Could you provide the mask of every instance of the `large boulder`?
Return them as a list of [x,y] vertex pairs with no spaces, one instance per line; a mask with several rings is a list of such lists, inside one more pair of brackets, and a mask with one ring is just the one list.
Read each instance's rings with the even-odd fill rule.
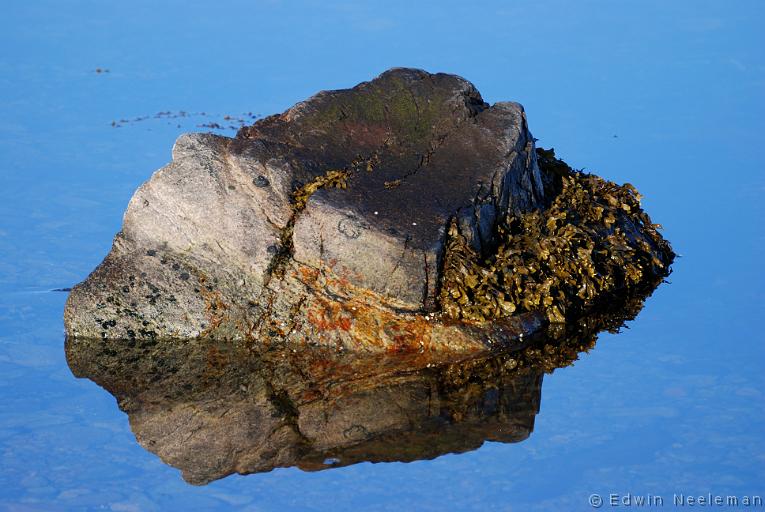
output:
[[673,253],[640,207],[636,190],[575,172],[548,152],[536,150],[522,106],[513,102],[485,103],[473,85],[458,76],[395,68],[351,89],[320,93],[281,114],[262,119],[231,138],[208,134],[184,134],[175,143],[172,162],[158,171],[133,195],[110,254],[70,295],[65,312],[65,328],[69,336],[104,338],[211,338],[244,339],[260,344],[283,340],[333,345],[355,350],[450,350],[463,352],[510,345],[539,330],[545,321],[565,322],[628,289],[647,289],[668,272]]

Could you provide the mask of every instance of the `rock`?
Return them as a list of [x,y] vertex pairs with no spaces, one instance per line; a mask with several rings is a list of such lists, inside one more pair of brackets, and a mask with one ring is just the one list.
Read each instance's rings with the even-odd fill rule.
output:
[[[349,90],[322,92],[284,112],[243,128],[234,139],[210,134],[185,134],[175,142],[172,162],[155,173],[133,196],[110,254],[88,278],[71,291],[64,314],[68,336],[104,338],[219,338],[251,340],[260,344],[286,340],[372,351],[433,350],[474,351],[497,345],[509,346],[539,329],[546,319],[564,318],[538,286],[532,301],[510,294],[501,281],[512,269],[493,271],[488,266],[495,253],[516,254],[507,245],[514,220],[547,208],[563,188],[552,171],[541,170],[522,106],[516,103],[486,104],[474,86],[458,76],[394,68]],[[659,254],[662,266],[640,278],[649,281],[668,269],[669,254],[639,220],[630,224],[634,251]],[[617,208],[615,221],[602,230],[587,230],[597,240],[615,236],[628,224],[627,213]],[[461,272],[479,272],[490,284],[465,275],[469,286],[462,282]],[[454,259],[457,253],[473,260],[472,266]]]

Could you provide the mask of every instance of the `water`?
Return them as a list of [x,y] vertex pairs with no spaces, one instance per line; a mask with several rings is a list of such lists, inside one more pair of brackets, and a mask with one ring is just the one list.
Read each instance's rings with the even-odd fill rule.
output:
[[[0,28],[0,413],[0,508],[15,510],[329,510],[591,510],[588,499],[592,493],[663,497],[671,509],[673,494],[765,495],[764,337],[762,333],[765,175],[760,147],[765,126],[764,7],[758,2],[586,2],[536,2],[532,5],[390,2],[383,4],[336,3],[166,2],[97,3],[40,1],[4,5]],[[618,182],[630,181],[645,195],[644,206],[680,255],[669,285],[661,286],[625,333],[602,336],[596,348],[571,367],[546,375],[533,433],[521,443],[488,442],[474,452],[409,463],[363,463],[314,473],[292,468],[248,476],[231,476],[199,488],[186,484],[178,472],[138,445],[113,397],[90,381],[74,379],[66,363],[61,316],[66,293],[48,291],[78,283],[105,256],[132,191],[168,159],[174,137],[203,123],[224,123],[223,115],[276,113],[320,89],[352,86],[394,65],[458,73],[474,82],[487,101],[516,100],[525,104],[533,134],[567,161]],[[145,120],[112,127],[111,122],[169,111],[215,114]]]

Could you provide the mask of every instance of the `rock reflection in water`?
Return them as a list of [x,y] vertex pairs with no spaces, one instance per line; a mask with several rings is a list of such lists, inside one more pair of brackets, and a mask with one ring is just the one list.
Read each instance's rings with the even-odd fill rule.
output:
[[475,450],[485,441],[518,442],[530,436],[539,407],[543,371],[528,366],[519,352],[449,361],[445,355],[416,354],[383,356],[353,355],[303,347],[300,351],[274,347],[254,352],[241,344],[219,341],[153,341],[68,339],[67,358],[74,375],[93,380],[116,397],[120,408],[127,413],[139,444],[179,470],[190,484],[203,484],[236,472],[243,474],[268,471],[277,467],[296,466],[305,470],[317,470],[368,461],[410,461],[433,458],[443,454]]
[[91,379],[116,397],[120,408],[127,414],[139,444],[182,472],[188,482],[200,485],[233,473],[247,474],[292,466],[311,471],[363,462],[412,461],[477,449],[486,441],[519,442],[530,436],[540,404],[543,373],[571,364],[581,353],[594,347],[599,330],[613,331],[637,315],[654,286],[650,285],[633,295],[614,299],[607,309],[573,324],[550,326],[545,334],[500,352],[490,351],[458,359],[447,351],[391,354],[348,353],[325,347],[271,345],[215,340],[107,340],[71,338],[66,341],[66,356],[74,376]]

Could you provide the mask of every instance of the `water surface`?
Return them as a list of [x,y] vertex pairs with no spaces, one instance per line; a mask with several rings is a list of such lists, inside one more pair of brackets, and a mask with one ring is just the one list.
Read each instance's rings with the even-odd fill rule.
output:
[[[590,494],[659,495],[671,502],[673,494],[765,495],[765,340],[762,334],[765,172],[761,147],[765,124],[764,8],[760,2],[585,2],[483,3],[479,8],[465,2],[308,3],[198,2],[60,3],[45,0],[5,5],[0,23],[0,363],[0,508],[15,510],[329,510],[589,510]],[[91,381],[74,379],[66,363],[61,315],[66,293],[49,291],[81,281],[106,254],[133,190],[169,159],[176,135],[216,122],[225,128],[245,119],[281,111],[320,89],[352,86],[396,65],[457,73],[474,82],[487,101],[516,100],[525,105],[533,135],[576,168],[584,167],[616,182],[630,181],[645,195],[644,206],[680,255],[669,284],[660,287],[627,331],[601,337],[596,348],[572,366],[545,376],[540,409],[529,438],[519,443],[486,442],[479,450],[415,462],[363,463],[316,472],[288,468],[247,476],[234,475],[197,488],[138,444],[114,398]]]

